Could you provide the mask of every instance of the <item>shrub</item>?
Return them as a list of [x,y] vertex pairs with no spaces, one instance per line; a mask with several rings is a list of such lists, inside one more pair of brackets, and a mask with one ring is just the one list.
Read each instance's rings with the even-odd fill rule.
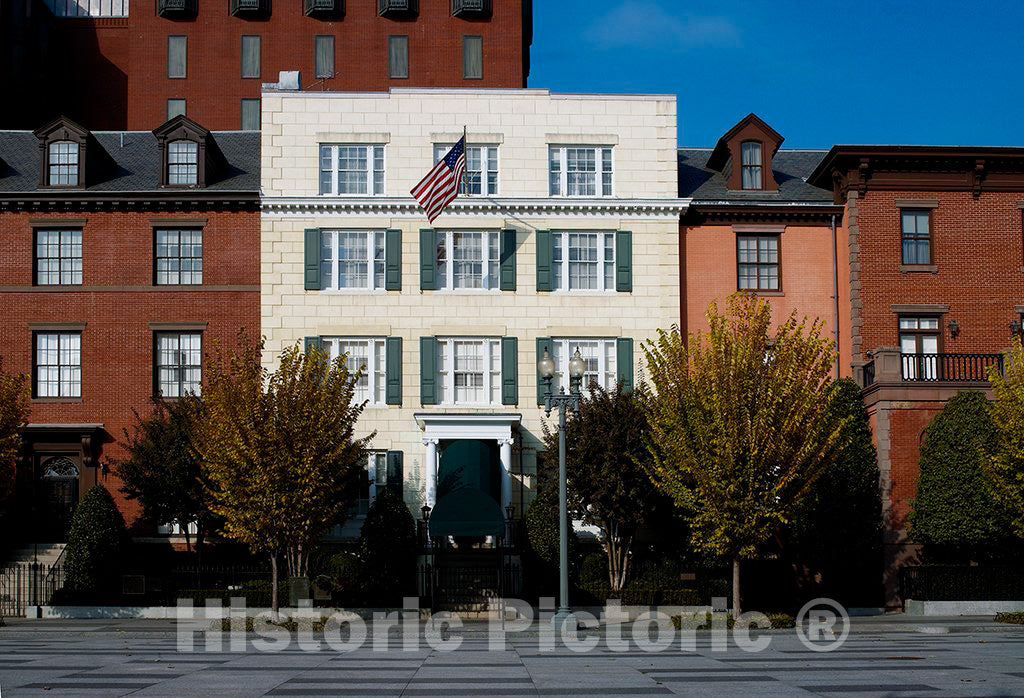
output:
[[[526,530],[529,547],[528,565],[531,571],[532,581],[538,592],[542,594],[552,594],[558,587],[559,561],[559,525],[558,521],[559,501],[557,479],[548,479],[540,484],[536,495],[527,508],[526,515]],[[568,542],[569,569],[570,578],[575,578],[578,565],[578,554],[579,542],[572,528],[570,519]],[[605,576],[607,576],[607,563],[605,563]]]
[[325,578],[332,592],[358,592],[361,587],[362,562],[355,554],[347,552],[333,554],[327,561],[321,576]]
[[407,506],[399,495],[388,489],[379,492],[369,509],[361,530],[359,545],[359,557],[362,562],[361,585],[368,598],[384,605],[390,605],[413,590],[415,577],[417,546],[415,522]]
[[66,589],[77,599],[109,598],[118,595],[120,591],[118,584],[122,551],[128,538],[124,520],[107,489],[97,484],[87,492],[76,509],[72,519],[65,559]]
[[[710,613],[689,615],[683,614],[672,616],[671,620],[674,628],[678,630],[685,628],[687,629],[708,630],[713,628],[712,621],[714,616],[725,616],[725,627],[731,629],[735,627],[736,622],[730,613],[720,612]],[[771,627],[766,629],[786,629],[795,627],[795,620],[793,616],[783,613],[765,613]],[[752,630],[760,629],[753,623],[748,626]]]
[[1024,625],[1024,611],[1017,611],[1015,612],[1007,612],[997,613],[995,617],[995,622]]
[[581,587],[607,587],[609,582],[608,573],[607,557],[604,553],[593,552],[584,556],[583,560],[580,566],[578,582]]

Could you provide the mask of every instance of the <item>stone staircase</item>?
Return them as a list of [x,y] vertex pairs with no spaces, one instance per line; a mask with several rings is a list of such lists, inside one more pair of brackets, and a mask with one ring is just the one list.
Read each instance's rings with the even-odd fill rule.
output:
[[48,603],[54,590],[61,585],[63,578],[59,568],[66,545],[62,543],[40,544],[17,549],[10,553],[0,568],[0,616],[24,616],[29,606]]
[[28,546],[12,551],[0,567],[4,568],[17,563],[31,563],[36,560],[48,570],[58,561],[66,547],[66,543],[49,543],[36,546]]

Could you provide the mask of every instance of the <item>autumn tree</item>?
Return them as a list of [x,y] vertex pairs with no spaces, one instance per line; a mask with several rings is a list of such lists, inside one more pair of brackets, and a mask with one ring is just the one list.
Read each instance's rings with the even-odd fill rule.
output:
[[[650,478],[640,462],[651,459],[645,444],[647,422],[643,403],[647,393],[642,383],[633,391],[624,390],[621,382],[610,392],[595,384],[584,391],[578,412],[570,414],[566,424],[566,462],[570,511],[586,523],[600,528],[603,547],[607,556],[609,585],[613,592],[620,592],[627,582],[632,547],[638,530],[650,517],[665,495],[651,487]],[[543,424],[546,451],[557,459],[559,434]]]
[[131,431],[124,429],[124,446],[129,458],[116,464],[117,473],[123,484],[121,490],[127,498],[139,501],[147,518],[156,523],[178,522],[185,532],[187,548],[192,550],[188,524],[195,522],[197,529],[197,547],[201,547],[205,535],[214,523],[215,518],[210,511],[205,474],[194,442],[202,411],[202,401],[194,394],[188,393],[182,397],[171,400],[155,399],[152,413],[144,417],[135,412],[136,422]]
[[760,547],[785,524],[818,478],[834,463],[844,446],[845,419],[829,407],[837,390],[830,376],[835,358],[833,343],[822,336],[823,323],[797,320],[795,313],[773,330],[770,304],[752,295],[736,294],[729,299],[725,315],[713,303],[706,314],[710,329],[685,340],[677,328],[659,332],[659,337],[645,345],[648,373],[656,392],[651,401],[648,444],[652,457],[650,472],[652,481],[688,513],[695,548],[731,559],[733,571],[733,613],[738,617],[741,611],[740,561],[758,556]]
[[[21,428],[27,423],[29,412],[29,403],[27,377],[23,374],[13,374],[4,371],[2,357],[0,357],[0,526],[4,523],[7,502],[12,495],[15,477],[15,460],[21,447]],[[7,537],[0,535],[0,542]]]
[[992,421],[996,434],[995,444],[987,458],[982,460],[982,466],[993,493],[1004,506],[1011,520],[1014,531],[1018,537],[1024,538],[1024,349],[1018,336],[1014,341],[1003,375],[996,366],[989,370],[994,396],[990,411]]
[[366,445],[370,437],[355,439],[355,425],[366,403],[354,403],[354,392],[360,373],[350,373],[342,356],[332,362],[320,348],[304,353],[295,345],[282,350],[277,371],[270,372],[261,365],[263,342],[253,343],[243,335],[239,337],[239,350],[229,356],[222,354],[208,366],[208,381],[203,391],[204,415],[198,434],[198,446],[210,483],[211,511],[224,519],[224,533],[270,558],[272,573],[272,603],[275,613],[278,607],[278,555],[284,555],[290,577],[307,577],[310,555],[331,526],[343,520],[347,508],[355,501],[366,458]]

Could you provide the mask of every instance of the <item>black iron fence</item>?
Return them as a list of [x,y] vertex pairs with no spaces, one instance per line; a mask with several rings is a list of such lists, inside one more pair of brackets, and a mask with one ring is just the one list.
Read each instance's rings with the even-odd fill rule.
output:
[[1005,566],[927,566],[904,566],[899,573],[899,592],[902,600],[931,601],[993,601],[1024,600],[1024,568]]
[[34,562],[16,562],[0,568],[0,616],[15,617],[24,617],[29,606],[45,605],[49,603],[55,590],[63,586],[63,573],[59,564],[49,568],[45,563]]

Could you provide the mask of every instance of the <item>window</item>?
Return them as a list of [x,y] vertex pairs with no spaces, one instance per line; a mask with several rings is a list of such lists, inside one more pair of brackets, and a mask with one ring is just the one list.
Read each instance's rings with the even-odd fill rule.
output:
[[167,121],[177,116],[184,115],[186,114],[186,100],[179,98],[172,98],[167,100]]
[[439,338],[437,355],[439,404],[474,405],[501,404],[501,351],[499,339],[467,339]]
[[327,79],[335,77],[335,36],[316,36],[314,49],[315,55],[315,77],[319,79]]
[[159,229],[155,231],[156,253],[156,285],[195,285],[202,284],[203,259],[202,229]]
[[498,232],[439,231],[437,238],[437,289],[498,289],[500,260]]
[[36,234],[36,285],[82,285],[82,230],[39,230]]
[[201,376],[202,350],[200,333],[176,333],[171,332],[156,334],[156,363],[157,367],[156,386],[158,394],[166,398],[180,397],[189,392],[199,393],[201,389]]
[[612,196],[612,149],[591,147],[550,147],[549,152],[549,190],[551,196]]
[[48,149],[48,181],[50,186],[77,186],[79,182],[79,144],[72,141],[56,141],[49,144]]
[[738,286],[739,290],[772,291],[780,290],[779,236],[775,235],[763,236],[737,236]]
[[375,499],[378,487],[383,485],[386,480],[386,452],[370,452],[367,457],[366,468],[366,476],[360,480],[356,502],[348,511],[350,517],[364,516],[368,513],[369,507]]
[[614,291],[616,287],[615,282],[615,234],[611,232],[553,232],[552,237],[553,244],[552,257],[552,267],[553,289],[558,290],[583,290]]
[[383,289],[385,285],[385,231],[321,230],[321,288],[337,290],[342,289],[359,289],[364,290]]
[[169,36],[167,47],[167,77],[171,79],[183,79],[187,77],[187,36]]
[[182,536],[186,535],[195,536],[198,534],[198,522],[192,521],[184,526],[176,520],[171,522],[158,525],[157,532],[159,535]]
[[479,36],[465,36],[463,42],[463,59],[464,79],[483,79],[483,38]]
[[[498,147],[494,146],[466,145],[466,182],[459,184],[459,194],[467,194],[467,183],[469,195],[496,195],[498,187]],[[448,152],[454,144],[434,144],[434,163],[439,162]]]
[[124,18],[129,16],[129,0],[45,0],[45,4],[56,17]]
[[936,356],[940,352],[939,347],[940,341],[939,318],[934,316],[901,316],[899,320],[899,334],[903,376],[904,380],[938,380],[938,368]]
[[187,140],[178,140],[168,143],[168,175],[167,180],[169,185],[196,185],[198,181],[198,143]]
[[930,212],[918,210],[903,210],[901,214],[902,226],[902,263],[906,265],[926,265],[932,263],[930,227]]
[[81,332],[71,333],[36,333],[35,338],[35,398],[81,398]]
[[552,339],[552,355],[556,368],[552,389],[557,392],[560,387],[564,387],[567,393],[570,387],[565,378],[568,374],[568,362],[574,352],[578,349],[585,362],[586,368],[581,385],[584,389],[595,383],[607,390],[614,390],[617,382],[616,339]]
[[386,343],[384,338],[336,338],[325,337],[321,340],[332,361],[342,355],[346,355],[346,365],[351,374],[362,369],[363,373],[356,385],[354,398],[355,402],[367,401],[372,405],[384,405],[386,392]]
[[257,79],[261,77],[261,36],[241,36],[241,77],[244,79]]
[[260,99],[241,99],[241,130],[260,130],[261,124]]
[[409,67],[408,36],[392,36],[388,38],[389,60],[389,77],[393,79],[407,79],[409,76]]
[[762,145],[760,142],[748,141],[741,144],[742,171],[742,188],[745,190],[759,190],[763,188],[762,181]]
[[320,150],[320,193],[331,195],[354,195],[359,194],[380,195],[384,193],[384,145],[321,145]]

